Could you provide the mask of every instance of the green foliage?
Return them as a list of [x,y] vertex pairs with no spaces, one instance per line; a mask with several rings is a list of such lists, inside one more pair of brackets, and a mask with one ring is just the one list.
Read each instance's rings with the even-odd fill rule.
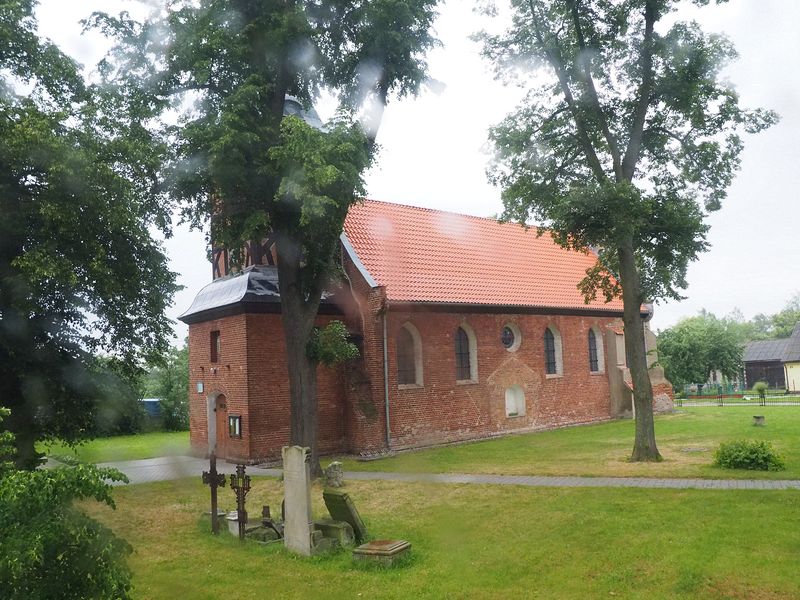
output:
[[[13,434],[0,429],[0,532],[0,585],[5,599],[47,598],[81,599],[86,598],[128,598],[131,587],[131,574],[124,559],[133,551],[127,543],[74,505],[75,500],[93,499],[114,508],[111,482],[128,482],[127,477],[118,471],[76,463],[70,467],[29,471],[12,469],[12,463],[4,461],[13,454]],[[0,408],[0,424],[10,411]]]
[[718,319],[713,314],[703,311],[698,316],[683,319],[671,328],[659,333],[658,340],[658,351],[659,361],[664,367],[667,379],[677,386],[694,383],[706,383],[712,371],[719,370],[725,378],[734,379],[741,374],[744,338],[736,324],[727,319]]
[[88,516],[73,504],[75,500],[93,499],[113,508],[112,487],[107,481],[127,481],[124,475],[111,469],[101,469],[87,465],[76,466],[34,471],[13,471],[0,478],[0,528],[3,532],[0,542],[0,586],[6,598],[57,598],[72,599],[95,598],[128,598],[131,586],[131,575],[125,561],[132,548],[106,527]]
[[785,464],[783,459],[774,449],[771,443],[766,441],[738,440],[740,441],[725,442],[720,445],[714,456],[714,465],[723,468],[768,471],[781,471],[785,469]]
[[148,397],[160,398],[162,425],[168,431],[181,431],[189,428],[188,406],[189,367],[188,362],[188,344],[184,343],[183,348],[173,348],[167,355],[162,365],[156,367],[150,371],[145,380],[144,394]]
[[785,338],[790,336],[794,328],[800,320],[800,292],[793,295],[787,302],[782,310],[775,314],[771,315],[757,314],[752,320],[745,323],[748,335],[747,339],[754,340],[778,338]]
[[775,122],[777,116],[769,111],[741,109],[736,91],[719,77],[721,70],[737,53],[724,36],[703,33],[695,22],[660,26],[661,19],[676,9],[677,0],[614,3],[606,0],[512,0],[512,25],[500,35],[480,34],[485,56],[492,61],[499,79],[531,89],[520,108],[491,130],[490,139],[496,153],[489,179],[501,187],[506,219],[525,222],[532,218],[550,227],[558,244],[579,249],[599,247],[602,268],[590,270],[581,288],[587,298],[619,294],[620,248],[633,247],[641,284],[636,304],[648,299],[680,297],[688,264],[707,248],[705,213],[718,209],[739,166],[743,132],[756,132]]
[[14,437],[12,433],[8,431],[2,426],[3,422],[10,414],[10,410],[0,406],[0,480],[7,473],[11,471],[14,465],[13,460],[15,454],[14,441]]
[[760,399],[764,399],[769,388],[768,383],[763,381],[757,381],[752,387],[752,391],[758,394]]
[[341,362],[354,359],[360,355],[357,346],[349,340],[346,326],[341,321],[333,320],[324,328],[315,327],[307,347],[307,355],[314,361],[329,367]]
[[[316,388],[300,389],[316,376],[307,352],[322,294],[336,272],[335,252],[348,210],[363,191],[363,173],[375,158],[377,129],[389,97],[417,93],[426,78],[425,52],[436,43],[432,30],[438,0],[300,0],[296,1],[202,0],[191,3],[170,3],[151,20],[139,24],[126,16],[94,15],[89,22],[119,42],[102,67],[106,84],[128,100],[128,113],[147,114],[161,127],[160,139],[175,150],[162,166],[166,191],[184,207],[185,214],[197,227],[209,219],[213,245],[228,249],[234,268],[242,265],[244,244],[271,236],[275,243],[284,327],[293,400],[290,431],[291,442],[311,446],[316,470]],[[340,100],[336,118],[318,128],[284,112],[287,95],[296,97],[308,110],[323,88]],[[178,126],[165,124],[164,113],[174,108],[180,112]]]
[[152,138],[138,115],[117,110],[121,97],[114,88],[85,85],[75,62],[37,34],[33,0],[9,0],[0,5],[0,214],[0,402],[13,410],[7,424],[16,435],[18,465],[32,467],[39,461],[33,450],[34,440],[58,437],[72,442],[89,436],[97,403],[107,386],[98,380],[94,356],[104,351],[114,357],[117,374],[132,380],[144,360],[164,351],[171,329],[163,313],[176,287],[160,244],[153,239],[150,228],[159,228],[167,235],[170,215],[155,168],[167,147]]

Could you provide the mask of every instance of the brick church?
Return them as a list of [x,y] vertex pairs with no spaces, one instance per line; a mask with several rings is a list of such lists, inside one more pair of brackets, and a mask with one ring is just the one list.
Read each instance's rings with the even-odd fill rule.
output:
[[[317,320],[320,326],[335,318],[344,322],[361,352],[358,359],[330,368],[318,368],[319,442],[321,453],[371,454],[607,420],[632,414],[632,396],[625,354],[621,301],[585,303],[576,286],[596,259],[594,255],[565,250],[532,229],[488,219],[369,200],[352,206],[345,223],[339,254],[346,282],[324,296]],[[190,363],[190,422],[192,451],[202,455],[215,446],[220,457],[253,462],[278,458],[289,437],[289,394],[277,273],[269,240],[246,249],[249,266],[239,273],[229,272],[226,252],[214,251],[214,280],[203,289],[180,319],[189,325]],[[671,386],[649,352],[656,410],[671,409]],[[645,324],[647,350],[655,350],[655,337]],[[652,312],[643,308],[642,317],[647,323]]]

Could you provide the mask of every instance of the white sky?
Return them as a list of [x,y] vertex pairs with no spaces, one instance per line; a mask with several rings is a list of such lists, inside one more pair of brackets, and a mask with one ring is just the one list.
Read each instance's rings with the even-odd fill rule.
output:
[[[756,136],[746,136],[741,170],[721,211],[709,217],[711,250],[690,267],[685,301],[658,304],[653,323],[660,330],[705,308],[721,316],[738,307],[748,319],[758,313],[776,313],[799,287],[796,267],[800,262],[800,246],[797,236],[800,214],[796,207],[800,185],[800,170],[797,134],[800,130],[800,71],[797,67],[800,44],[795,25],[800,21],[800,3],[795,0],[732,0],[726,5],[686,9],[685,14],[700,21],[706,31],[724,32],[732,39],[741,57],[726,73],[741,95],[743,106],[773,108],[783,117],[779,124]],[[494,82],[469,35],[486,25],[485,18],[473,13],[473,0],[449,0],[444,3],[435,27],[443,45],[429,55],[431,77],[445,84],[443,89],[393,103],[387,108],[378,139],[383,149],[377,166],[367,176],[369,198],[484,216],[501,213],[500,192],[486,183],[484,147],[487,129],[513,109],[521,93]],[[113,13],[123,9],[141,17],[141,6],[124,0],[40,0],[40,31],[86,65],[92,65],[102,56],[108,44],[98,35],[82,36],[78,21],[97,9]],[[180,227],[165,245],[172,267],[186,289],[178,293],[168,315],[173,319],[188,307],[196,294],[211,278],[203,234]],[[176,322],[176,332],[183,338],[187,328]]]

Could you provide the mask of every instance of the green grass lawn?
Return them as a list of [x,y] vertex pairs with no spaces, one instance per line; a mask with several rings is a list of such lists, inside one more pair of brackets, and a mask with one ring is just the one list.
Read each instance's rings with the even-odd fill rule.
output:
[[[628,463],[634,437],[634,422],[627,420],[505,437],[491,440],[404,453],[395,457],[366,462],[344,459],[346,470],[379,471],[607,476],[640,477],[723,478],[750,478],[779,479],[800,478],[800,407],[700,407],[680,409],[676,414],[656,417],[656,438],[664,461],[660,463]],[[785,456],[787,470],[782,472],[735,471],[711,467],[714,452],[721,442],[735,439],[763,439],[771,441],[779,452]],[[766,427],[752,426],[752,415],[766,415]]]
[[[474,599],[517,598],[569,599],[584,598],[790,599],[800,597],[797,557],[800,550],[800,492],[791,490],[770,492],[749,490],[541,489],[510,486],[481,486],[359,482],[348,482],[346,487],[375,538],[402,538],[413,544],[411,561],[391,570],[367,570],[352,563],[348,552],[310,559],[290,555],[279,545],[240,544],[231,536],[212,537],[200,516],[207,509],[208,493],[198,478],[190,480],[133,486],[116,490],[117,511],[87,503],[87,509],[128,540],[135,550],[131,558],[136,598],[248,599],[385,598],[465,598]],[[247,498],[250,514],[259,514],[262,503],[277,508],[283,491],[278,481],[258,478]],[[228,488],[221,492],[222,507],[232,508],[236,501]],[[319,487],[314,489],[315,515],[324,515]]]
[[85,462],[93,463],[150,458],[167,455],[189,454],[189,431],[182,432],[155,432],[95,439],[73,448],[61,443],[39,444],[39,450],[47,453],[57,458],[61,456],[74,456]]

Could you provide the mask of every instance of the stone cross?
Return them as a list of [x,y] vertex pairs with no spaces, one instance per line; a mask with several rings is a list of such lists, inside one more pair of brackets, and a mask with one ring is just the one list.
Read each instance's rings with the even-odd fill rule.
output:
[[250,476],[245,474],[245,464],[237,464],[236,470],[236,474],[231,474],[230,479],[230,485],[237,497],[237,516],[240,540],[245,540],[245,531],[247,519],[247,513],[245,509],[245,499],[246,495],[250,490]]
[[209,485],[211,490],[211,515],[212,533],[216,536],[219,532],[218,514],[217,491],[218,487],[225,487],[225,474],[217,473],[216,466],[216,457],[214,452],[210,453],[210,470],[202,472],[202,479],[203,483]]
[[305,447],[292,446],[282,448],[285,502],[284,543],[286,548],[293,552],[310,557],[313,549],[312,537],[313,527],[311,507],[310,449]]

